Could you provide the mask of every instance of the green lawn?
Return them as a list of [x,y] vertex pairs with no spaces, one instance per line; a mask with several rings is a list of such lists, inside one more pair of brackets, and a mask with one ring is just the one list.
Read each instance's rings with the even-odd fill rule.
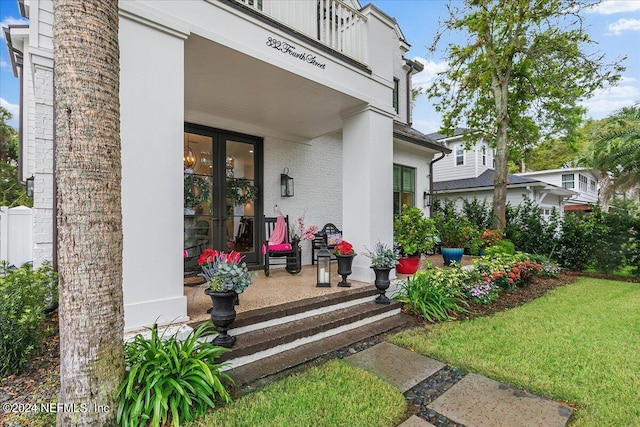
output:
[[491,317],[477,318],[469,321],[444,323],[402,332],[392,337],[391,341],[461,368],[487,376],[569,404],[577,409],[570,426],[640,426],[640,284],[584,278],[577,282],[557,289],[526,305]]
[[230,404],[199,420],[192,426],[257,427],[282,427],[303,426],[326,427],[382,427],[396,425],[403,421],[406,405],[404,397],[397,388],[363,371],[338,360],[334,360],[271,384],[262,390],[248,395]]

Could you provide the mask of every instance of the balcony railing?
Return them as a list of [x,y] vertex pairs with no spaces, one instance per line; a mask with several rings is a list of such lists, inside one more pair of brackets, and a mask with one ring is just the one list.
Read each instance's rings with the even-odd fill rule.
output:
[[363,36],[365,29],[366,17],[361,13],[340,0],[301,0],[297,1],[283,0],[234,0],[299,32],[316,39],[331,48],[365,64]]

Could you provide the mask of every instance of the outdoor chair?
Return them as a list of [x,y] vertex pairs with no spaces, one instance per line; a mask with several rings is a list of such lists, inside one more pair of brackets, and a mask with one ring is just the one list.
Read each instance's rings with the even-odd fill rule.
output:
[[[330,252],[342,239],[342,231],[338,229],[335,225],[331,223],[327,223],[321,230],[316,233],[313,241],[312,242],[312,250],[311,255],[312,261],[312,265],[315,264],[316,258],[315,252],[321,248],[324,244]],[[332,260],[336,259],[332,254]]]
[[198,259],[200,255],[203,252],[206,245],[205,243],[202,243],[184,248],[184,277],[193,277],[200,273],[201,269],[198,263]]
[[289,233],[289,221],[288,216],[283,216],[285,227],[283,238],[281,242],[274,242],[272,238],[276,229],[278,217],[264,217],[265,238],[262,249],[264,256],[264,270],[265,276],[269,277],[271,265],[289,265],[292,259],[296,258],[298,248],[291,245]]

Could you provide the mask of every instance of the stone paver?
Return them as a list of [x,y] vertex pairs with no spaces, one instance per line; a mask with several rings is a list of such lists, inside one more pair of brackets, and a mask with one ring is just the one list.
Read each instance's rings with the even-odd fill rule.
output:
[[415,415],[412,415],[411,417],[397,427],[435,427],[434,425]]
[[345,359],[348,363],[366,370],[396,386],[404,393],[445,366],[443,363],[426,357],[395,345],[388,342],[383,342],[350,356]]
[[429,405],[428,407],[450,419],[467,427],[561,427],[565,426],[572,412],[571,408],[561,404],[508,386],[476,374],[469,374]]

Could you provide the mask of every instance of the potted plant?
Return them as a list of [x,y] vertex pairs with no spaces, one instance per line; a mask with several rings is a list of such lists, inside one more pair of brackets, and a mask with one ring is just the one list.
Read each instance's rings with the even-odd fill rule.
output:
[[213,305],[211,316],[212,323],[216,326],[219,334],[213,341],[216,346],[231,347],[237,339],[226,333],[236,317],[235,304],[239,293],[243,292],[252,282],[251,275],[241,254],[235,251],[228,253],[206,248],[199,258],[199,264],[202,270],[201,276],[206,280],[205,287],[205,293],[211,297]]
[[481,241],[480,246],[480,255],[484,255],[484,250],[488,247],[495,245],[498,241],[502,239],[502,234],[501,230],[486,229],[480,237]]
[[342,276],[342,281],[338,283],[338,287],[350,287],[351,285],[346,279],[352,272],[352,264],[353,258],[357,255],[354,250],[352,245],[347,241],[344,240],[334,246],[333,253],[337,260],[338,268],[338,274]]
[[438,215],[434,217],[436,230],[441,241],[443,259],[445,265],[449,265],[453,262],[461,262],[464,253],[464,249],[470,246],[471,242],[479,239],[479,234],[477,230],[466,217],[462,216],[458,218],[451,216]]
[[371,259],[371,267],[374,271],[375,275],[375,279],[374,283],[380,294],[376,299],[375,302],[379,304],[390,304],[390,299],[384,294],[390,285],[389,274],[391,269],[395,267],[398,262],[399,256],[399,251],[396,247],[392,248],[378,241],[373,250],[369,250],[365,247],[366,250],[365,255]]
[[394,240],[398,245],[400,252],[400,258],[396,269],[398,273],[407,274],[412,274],[416,272],[418,268],[421,254],[425,253],[433,249],[434,241],[428,237],[435,234],[434,220],[425,217],[423,211],[416,207],[410,207],[403,205],[400,214],[395,217],[394,222]]

